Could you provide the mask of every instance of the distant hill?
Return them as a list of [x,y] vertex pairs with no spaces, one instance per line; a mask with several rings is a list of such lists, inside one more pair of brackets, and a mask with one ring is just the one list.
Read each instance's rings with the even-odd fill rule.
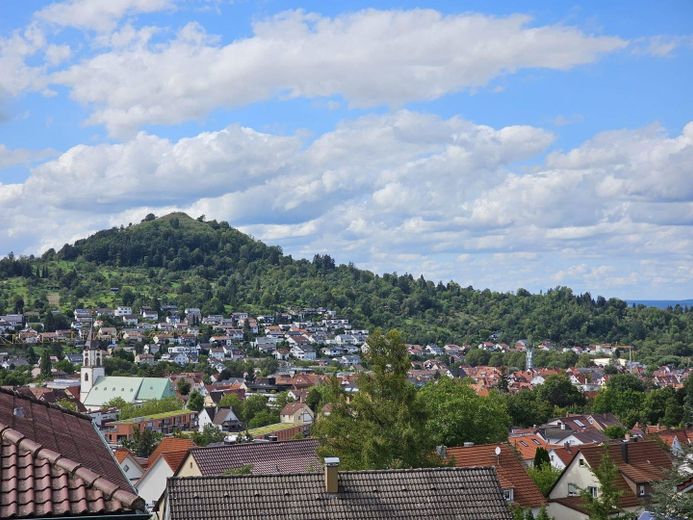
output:
[[518,339],[547,340],[566,345],[594,342],[635,343],[646,354],[674,360],[693,354],[693,312],[642,307],[630,308],[625,301],[574,293],[568,287],[558,287],[541,294],[531,294],[522,288],[511,294],[476,289],[451,282],[443,284],[406,274],[377,274],[348,265],[337,265],[329,255],[315,255],[312,261],[292,258],[278,247],[266,245],[221,222],[194,219],[183,213],[174,213],[159,218],[149,215],[139,224],[104,230],[57,251],[49,250],[39,258],[7,258],[0,260],[0,313],[17,310],[34,311],[44,320],[57,300],[66,315],[76,306],[112,306],[123,304],[154,307],[173,302],[180,307],[201,307],[204,313],[219,313],[242,309],[263,314],[290,308],[323,306],[335,309],[359,327],[399,327],[411,342],[450,342],[475,344],[490,339],[511,343]]
[[642,305],[662,309],[673,308],[677,306],[693,308],[693,299],[687,299],[685,300],[625,300],[630,305]]

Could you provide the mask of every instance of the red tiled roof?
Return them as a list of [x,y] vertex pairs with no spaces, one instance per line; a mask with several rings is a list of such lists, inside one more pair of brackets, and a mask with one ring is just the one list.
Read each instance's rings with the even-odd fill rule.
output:
[[0,389],[0,483],[0,518],[30,518],[38,516],[59,516],[68,517],[90,514],[121,513],[144,511],[144,502],[133,491],[102,438],[94,428],[89,417],[63,409],[5,389]]
[[523,460],[533,460],[535,456],[538,447],[542,447],[546,449],[547,445],[546,441],[537,434],[533,433],[528,434],[511,436],[508,440],[520,453]]
[[192,440],[186,438],[168,437],[164,437],[157,447],[150,455],[147,462],[147,463],[150,468],[153,464],[162,454],[171,452],[186,451],[196,446]]
[[[485,466],[491,466],[495,467],[502,489],[513,489],[514,500],[520,507],[539,507],[546,502],[544,497],[536,485],[529,476],[523,463],[514,449],[507,442],[497,444],[487,444],[468,447],[455,447],[447,449],[447,457],[453,460],[455,466],[467,468]],[[495,451],[498,446],[502,449],[499,457],[495,456]]]
[[166,452],[161,455],[166,462],[174,473],[177,470],[181,463],[186,457],[188,453],[188,449],[179,451],[171,452]]

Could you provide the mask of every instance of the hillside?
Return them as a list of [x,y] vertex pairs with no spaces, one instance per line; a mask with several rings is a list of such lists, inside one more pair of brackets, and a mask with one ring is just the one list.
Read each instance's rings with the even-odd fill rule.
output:
[[402,328],[410,342],[480,342],[496,333],[497,340],[510,342],[520,338],[547,339],[563,345],[592,342],[635,343],[643,358],[665,358],[674,362],[693,353],[693,310],[631,307],[621,300],[573,294],[569,288],[561,287],[536,295],[519,288],[516,293],[481,291],[452,282],[436,284],[421,277],[392,274],[379,275],[347,265],[336,265],[331,257],[316,255],[312,261],[294,259],[275,246],[268,246],[230,227],[226,222],[194,220],[181,212],[156,218],[152,214],[139,224],[105,230],[39,257],[0,259],[0,313],[18,310],[35,311],[44,322],[49,310],[61,310],[68,315],[75,306],[147,305],[155,307],[172,301],[181,307],[198,306],[207,314],[243,309],[259,312],[269,312],[305,306],[327,306],[350,318],[355,325],[370,328],[377,326]]

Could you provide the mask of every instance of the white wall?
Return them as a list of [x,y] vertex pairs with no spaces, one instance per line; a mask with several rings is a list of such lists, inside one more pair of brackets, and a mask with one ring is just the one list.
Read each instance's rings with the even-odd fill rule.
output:
[[167,478],[173,476],[173,472],[168,464],[163,457],[159,457],[152,467],[146,472],[141,480],[137,483],[136,488],[139,496],[144,499],[148,507],[151,508],[161,496],[166,486]]

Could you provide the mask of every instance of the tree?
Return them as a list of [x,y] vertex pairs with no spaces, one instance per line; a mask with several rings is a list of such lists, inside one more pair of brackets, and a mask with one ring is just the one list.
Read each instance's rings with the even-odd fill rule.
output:
[[62,407],[69,410],[73,411],[77,411],[77,406],[73,400],[66,398],[62,398],[64,399],[60,399],[55,403]]
[[607,383],[605,388],[601,390],[595,399],[594,404],[594,411],[598,413],[613,412],[629,428],[639,419],[642,402],[642,394],[645,389],[643,382],[636,377],[630,374],[618,374],[611,377]]
[[73,374],[75,371],[75,366],[67,359],[62,359],[55,364],[55,368],[59,371],[63,372],[66,374]]
[[653,485],[652,503],[650,509],[658,520],[680,519],[689,518],[693,509],[693,492],[684,493],[678,491],[678,486],[690,479],[690,462],[693,458],[693,446],[683,445],[674,455],[671,470],[667,472],[664,479]]
[[584,405],[586,401],[583,395],[571,382],[564,373],[559,375],[552,375],[546,378],[545,382],[537,387],[537,394],[539,399],[547,401],[553,405],[561,408],[565,408],[572,405]]
[[204,427],[202,432],[194,432],[190,437],[197,446],[202,447],[212,443],[221,442],[224,440],[225,434],[214,425],[212,424],[206,424]]
[[491,392],[488,397],[481,397],[466,383],[458,379],[444,377],[424,386],[419,392],[420,407],[426,410],[428,418],[424,427],[425,433],[436,445],[457,446],[465,442],[486,443],[497,442],[507,439],[507,434],[511,421],[506,409],[505,400],[496,392]]
[[191,383],[185,379],[181,378],[180,378],[177,383],[177,387],[178,393],[179,393],[184,396],[188,395],[191,389]]
[[27,361],[29,365],[34,365],[38,362],[39,358],[31,345],[27,351]]
[[591,470],[599,482],[599,494],[595,498],[590,491],[586,489],[581,491],[581,496],[584,502],[589,515],[590,520],[625,520],[632,517],[623,514],[624,510],[618,506],[618,500],[622,493],[615,484],[619,474],[619,470],[612,460],[606,447],[599,465]]
[[548,514],[545,506],[542,506],[536,518],[536,520],[554,520]]
[[200,412],[204,406],[204,399],[202,395],[197,391],[193,391],[190,395],[187,404],[188,409],[195,411]]
[[550,464],[550,459],[548,451],[543,447],[539,446],[536,450],[535,454],[534,459],[533,467],[538,468],[546,464]]
[[608,438],[613,439],[623,439],[627,431],[623,426],[617,425],[610,425],[604,429],[604,433]]
[[237,417],[241,418],[243,414],[243,402],[237,394],[233,393],[228,393],[223,395],[219,402],[218,406],[221,408],[231,408],[237,416]]
[[138,456],[143,457],[148,457],[154,450],[161,440],[162,438],[161,434],[148,429],[141,430],[136,428],[131,439],[123,441],[123,446],[132,451]]
[[527,472],[545,497],[547,495],[562,472],[549,464],[541,464],[543,465],[528,468]]
[[512,424],[516,426],[527,427],[534,425],[541,424],[547,421],[552,416],[553,407],[546,401],[538,399],[536,389],[530,390],[525,389],[515,394],[510,394],[506,395],[506,399],[507,409],[512,421]]
[[349,402],[338,384],[331,389],[335,396],[331,414],[318,420],[315,427],[315,435],[321,439],[320,453],[324,456],[339,456],[344,469],[377,469],[427,467],[438,463],[434,453],[435,442],[424,432],[427,412],[420,405],[414,386],[407,381],[407,372],[409,365],[408,353],[401,335],[396,329],[385,333],[378,329],[368,339],[369,350],[364,357],[373,372],[360,374],[358,381],[359,391]]
[[40,371],[41,377],[46,378],[50,378],[52,373],[52,363],[50,357],[50,353],[48,350],[44,350],[41,355],[40,360]]

